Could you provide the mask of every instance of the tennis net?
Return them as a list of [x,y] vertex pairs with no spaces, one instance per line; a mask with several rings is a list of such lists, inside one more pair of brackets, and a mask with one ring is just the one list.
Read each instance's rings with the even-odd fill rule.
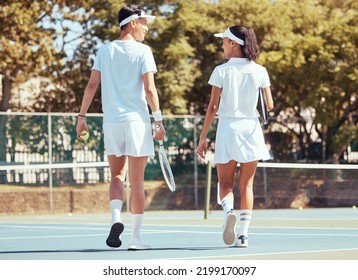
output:
[[285,208],[316,207],[334,207],[358,205],[358,165],[344,164],[320,164],[298,163],[278,163],[268,162],[266,163],[260,163],[256,173],[254,190],[255,194],[257,207],[272,208]]
[[[9,183],[0,185],[0,214],[39,213],[108,212],[108,189],[110,177],[108,162],[89,162],[82,163],[33,164],[27,165],[0,166],[0,170],[6,174]],[[312,207],[343,207],[358,205],[358,165],[309,164],[268,162],[259,164],[254,182],[255,208],[289,208]],[[147,210],[193,210],[194,173],[190,172],[185,176],[176,177],[177,189],[175,193],[169,193],[162,178],[146,181],[145,185],[147,194]],[[199,167],[199,209],[204,205],[205,176]],[[211,200],[211,209],[221,209],[216,203],[216,194],[217,174],[213,168]],[[239,208],[240,199],[235,199],[235,209]],[[236,186],[234,195],[239,198],[240,194]],[[130,188],[127,181],[127,197],[129,197]],[[154,172],[149,168],[148,172]],[[18,184],[16,180],[23,183]],[[128,209],[126,202],[124,206]],[[159,166],[157,167],[160,174]]]

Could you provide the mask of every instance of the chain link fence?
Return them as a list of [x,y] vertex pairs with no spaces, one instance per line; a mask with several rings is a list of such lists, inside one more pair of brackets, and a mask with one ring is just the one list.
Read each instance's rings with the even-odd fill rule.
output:
[[[75,129],[77,121],[77,114],[53,113],[13,113],[9,114],[1,113],[0,118],[0,213],[38,213],[108,211],[108,187],[110,176],[103,139],[101,114],[88,114],[87,121],[91,137],[85,142],[77,141]],[[205,163],[199,161],[195,151],[204,118],[203,116],[166,116],[164,122],[167,131],[165,145],[177,184],[177,190],[174,194],[167,191],[157,157],[152,158],[148,162],[145,175],[147,204],[147,209],[196,209],[204,207],[205,188],[208,173]],[[312,206],[344,206],[358,203],[356,165],[351,168],[339,171],[310,169],[295,167],[284,169],[275,167],[274,163],[269,163],[273,165],[259,168],[255,180],[256,207],[268,208]],[[212,168],[211,184],[212,188],[210,203],[211,210],[217,208],[216,199],[216,190],[217,178],[215,168]],[[214,144],[216,123],[214,123],[208,136],[212,150],[215,148]],[[266,139],[269,147],[281,148],[275,143],[270,143],[275,137],[267,137],[270,132],[266,131]],[[273,157],[279,153],[272,149]],[[127,197],[131,189],[127,188]],[[236,196],[241,197],[237,191]],[[130,206],[126,205],[128,211]]]

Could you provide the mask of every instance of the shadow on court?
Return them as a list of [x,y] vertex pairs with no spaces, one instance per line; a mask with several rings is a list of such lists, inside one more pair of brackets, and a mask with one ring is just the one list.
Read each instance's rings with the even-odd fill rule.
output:
[[[39,250],[23,251],[25,250],[19,251],[0,251],[0,255],[5,254],[41,254],[46,253],[44,254],[71,253],[94,253],[109,252],[113,253],[124,252],[128,252],[128,250],[126,249],[82,249],[80,250]],[[214,247],[210,248],[208,247],[186,248],[172,247],[170,248],[153,248],[149,250],[144,250],[147,251],[202,251],[219,250],[223,250],[228,248],[218,247]],[[143,250],[133,250],[129,253],[133,254],[141,252],[142,254]]]

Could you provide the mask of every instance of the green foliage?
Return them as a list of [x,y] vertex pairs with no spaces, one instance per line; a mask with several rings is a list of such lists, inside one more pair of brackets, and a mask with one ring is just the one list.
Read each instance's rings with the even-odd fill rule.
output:
[[40,1],[4,1],[0,10],[0,24],[1,28],[0,41],[0,72],[3,81],[2,98],[0,105],[0,110],[4,111],[10,108],[10,99],[13,86],[34,77],[41,76],[52,78],[54,83],[60,83],[62,77],[58,74],[65,66],[67,55],[65,51],[65,46],[73,39],[69,39],[71,22],[84,23],[87,18],[87,12],[90,13],[90,8],[79,1],[51,0],[52,1],[42,0]]

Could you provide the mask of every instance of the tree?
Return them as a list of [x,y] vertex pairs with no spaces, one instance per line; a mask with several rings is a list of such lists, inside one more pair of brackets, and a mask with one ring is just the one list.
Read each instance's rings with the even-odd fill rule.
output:
[[55,74],[56,69],[63,66],[63,60],[66,56],[65,47],[68,42],[67,37],[70,30],[68,26],[70,21],[80,21],[82,16],[78,11],[83,6],[77,1],[54,0],[50,1],[11,1],[1,1],[2,5],[0,12],[1,40],[0,49],[0,73],[2,77],[2,98],[0,104],[0,111],[5,111],[10,109],[10,103],[12,87],[15,84],[40,75],[50,77]]
[[[281,18],[283,29],[276,25],[270,32],[265,34],[263,41],[263,62],[270,70],[276,102],[276,123],[289,130],[298,142],[303,159],[320,160],[333,160],[337,163],[344,150],[351,141],[357,141],[357,120],[353,118],[357,108],[357,88],[358,74],[357,70],[358,58],[357,51],[357,5],[354,1],[344,0],[332,0],[330,1],[282,1],[275,3],[275,7],[272,11],[272,18]],[[313,148],[317,142],[321,151],[321,155],[318,159]],[[303,112],[309,112],[308,118],[302,116]],[[313,134],[318,134],[315,139]]]
[[[1,28],[0,39],[0,76],[2,80],[2,97],[0,101],[0,111],[7,111],[10,107],[11,94],[13,86],[34,77],[42,76],[50,78],[54,84],[61,84],[62,78],[59,74],[66,64],[67,53],[64,48],[74,39],[69,37],[71,31],[70,26],[72,22],[85,22],[92,9],[90,5],[92,1],[79,1],[61,0],[19,1],[7,0],[9,1],[1,1],[0,16],[0,24]],[[63,97],[69,97],[72,93],[66,91],[70,88],[65,85],[61,89],[58,86],[55,91],[62,94],[62,96],[53,97],[53,92],[48,92],[44,97],[44,108],[35,108],[36,111],[51,111],[52,101],[58,99],[67,100]],[[6,161],[6,121],[6,117],[0,117],[0,138],[3,142],[0,149],[0,161]],[[67,103],[63,102],[62,105]]]
[[[358,85],[357,56],[358,30],[357,17],[358,3],[352,0],[242,0],[238,1],[226,0],[216,1],[198,0],[194,1],[176,0],[162,1],[148,0],[144,7],[157,17],[146,38],[146,43],[152,48],[159,72],[155,76],[163,112],[177,114],[204,114],[210,95],[210,87],[207,82],[215,66],[224,62],[220,39],[212,37],[214,33],[224,31],[228,26],[236,24],[254,27],[262,51],[257,63],[263,64],[269,70],[275,102],[275,107],[267,132],[272,132],[272,138],[287,143],[287,150],[296,148],[304,160],[333,160],[337,162],[348,143],[357,141],[357,91]],[[1,13],[2,36],[0,69],[3,76],[3,96],[1,108],[7,108],[12,83],[40,73],[49,76],[62,86],[40,95],[37,111],[78,111],[83,93],[98,46],[119,36],[120,29],[117,22],[117,11],[129,1],[93,1],[54,1],[38,1],[34,4],[17,4],[13,1],[5,1]],[[67,21],[77,21],[81,26],[80,42],[70,58],[64,49],[70,28]],[[91,112],[101,112],[100,93],[89,108]],[[61,48],[54,48],[55,42],[60,42]],[[62,28],[53,28],[56,22]],[[58,34],[59,29],[64,33]]]

